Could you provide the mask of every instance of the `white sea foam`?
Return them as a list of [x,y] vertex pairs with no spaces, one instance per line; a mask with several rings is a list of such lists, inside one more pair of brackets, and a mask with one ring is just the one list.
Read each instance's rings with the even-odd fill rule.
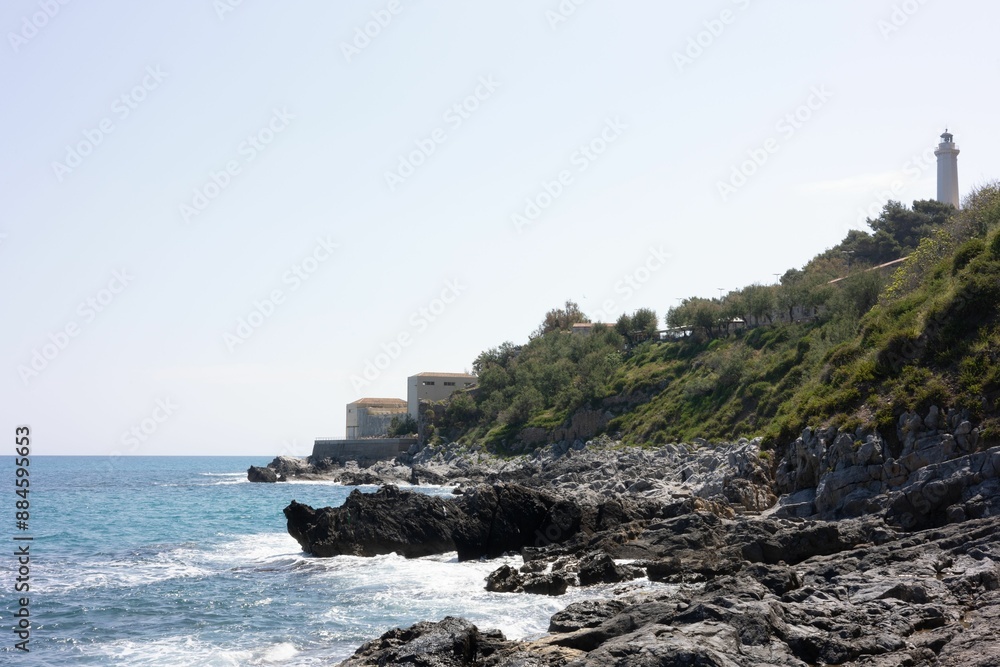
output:
[[185,546],[170,549],[158,554],[123,557],[101,563],[69,564],[56,571],[42,569],[38,576],[42,588],[51,593],[94,588],[132,588],[174,579],[206,576],[212,572],[200,562],[200,554],[193,548]]
[[282,665],[282,667],[302,667],[309,665],[329,664],[338,654],[328,650],[301,650],[290,642],[285,642],[252,648],[220,647],[201,640],[180,636],[145,642],[118,641],[102,645],[83,645],[78,647],[81,657],[100,660],[104,664],[126,664],[130,666],[182,666],[195,665],[207,667],[226,667]]
[[297,562],[306,558],[296,540],[287,533],[264,533],[240,536],[218,544],[204,553],[204,558],[207,562],[225,565],[231,567],[236,566],[272,564],[277,561]]
[[[395,554],[370,558],[344,556],[320,560],[324,569],[315,576],[318,584],[337,587],[347,599],[363,602],[372,616],[380,615],[396,624],[408,625],[421,620],[438,620],[447,615],[462,616],[482,627],[500,629],[509,639],[537,638],[546,632],[550,616],[576,600],[610,597],[614,585],[597,586],[584,589],[572,588],[563,596],[517,595],[486,592],[485,579],[490,572],[504,564],[519,567],[523,562],[519,556],[483,561],[458,562],[455,553],[408,560]],[[322,616],[325,621],[349,625],[359,609],[345,606],[327,610]],[[661,588],[666,586],[640,579],[628,584],[635,588]]]
[[260,658],[260,662],[269,664],[278,663],[286,663],[298,653],[298,650],[289,642],[278,644],[267,649]]

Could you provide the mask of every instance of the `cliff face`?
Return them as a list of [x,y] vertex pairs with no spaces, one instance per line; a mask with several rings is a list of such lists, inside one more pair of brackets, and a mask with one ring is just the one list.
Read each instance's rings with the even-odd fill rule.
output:
[[985,448],[989,444],[961,413],[948,414],[932,407],[924,417],[912,412],[904,413],[898,420],[897,440],[903,444],[895,457],[888,445],[876,435],[861,436],[830,429],[815,431],[808,429],[790,446],[777,468],[775,483],[777,492],[785,494],[776,511],[781,516],[815,516],[832,519],[873,514],[884,516],[889,523],[910,529],[938,526],[957,521],[994,515],[1000,510],[1000,447]]

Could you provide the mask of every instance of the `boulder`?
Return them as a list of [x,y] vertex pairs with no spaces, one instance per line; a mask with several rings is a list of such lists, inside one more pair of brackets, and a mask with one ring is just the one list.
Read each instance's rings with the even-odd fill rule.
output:
[[531,594],[556,596],[564,594],[567,591],[570,581],[567,577],[557,573],[539,573],[526,575],[521,585],[523,592]]
[[522,582],[522,578],[518,571],[509,565],[505,564],[488,575],[486,581],[486,591],[493,592],[511,593],[517,591],[520,587]]
[[616,583],[637,578],[646,574],[642,569],[628,565],[618,566],[611,557],[605,553],[598,552],[589,554],[580,560],[578,575],[580,585],[585,586],[602,583]]
[[274,483],[280,481],[284,481],[283,479],[279,480],[278,474],[274,469],[267,467],[250,466],[247,472],[248,481],[256,483]]
[[268,468],[275,470],[279,476],[294,477],[315,474],[316,470],[312,464],[306,459],[284,456],[278,456],[268,464]]
[[449,616],[438,622],[420,622],[407,629],[392,630],[359,648],[352,657],[341,663],[340,667],[383,667],[387,665],[410,665],[414,667],[474,667],[480,665],[482,656],[491,654],[509,644],[500,631],[480,632],[476,626],[464,619]]
[[621,612],[626,606],[625,601],[613,600],[587,600],[571,604],[551,617],[549,627],[549,632],[556,633],[565,633],[574,632],[586,628],[593,628],[598,626],[608,619]]

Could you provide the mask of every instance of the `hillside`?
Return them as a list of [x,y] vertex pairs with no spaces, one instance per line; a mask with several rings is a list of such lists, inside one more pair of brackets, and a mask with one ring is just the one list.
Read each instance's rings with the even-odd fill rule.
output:
[[[914,202],[911,209],[893,201],[870,223],[871,233],[852,229],[843,242],[810,260],[802,269],[790,269],[776,285],[752,285],[716,299],[690,298],[666,313],[667,330],[658,335],[659,320],[653,309],[641,309],[610,326],[595,326],[589,335],[570,333],[573,324],[588,321],[573,302],[549,312],[525,345],[506,343],[482,353],[473,364],[480,386],[424,413],[424,435],[432,440],[454,440],[471,446],[481,444],[500,453],[519,453],[548,442],[607,433],[628,444],[653,445],[701,438],[719,440],[760,436],[768,448],[793,440],[806,425],[877,431],[892,444],[900,416],[910,410],[925,412],[929,406],[964,411],[981,425],[984,438],[1000,437],[1000,195],[1000,184],[992,183],[969,194],[961,211],[932,201]],[[875,268],[902,257],[907,258],[888,267]]]

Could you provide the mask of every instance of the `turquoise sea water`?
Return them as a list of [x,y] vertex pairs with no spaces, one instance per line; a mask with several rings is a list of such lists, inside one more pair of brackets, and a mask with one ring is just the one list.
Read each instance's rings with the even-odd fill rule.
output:
[[[544,633],[550,616],[574,600],[606,594],[604,589],[576,590],[561,598],[486,593],[483,579],[504,561],[458,563],[453,554],[410,560],[396,556],[319,559],[306,556],[286,531],[282,509],[293,499],[315,506],[340,505],[352,488],[326,483],[249,484],[244,473],[249,465],[265,465],[269,459],[233,457],[37,457],[31,460],[31,590],[29,594],[32,625],[29,655],[14,649],[17,600],[14,548],[15,522],[13,457],[2,457],[0,519],[4,524],[0,592],[0,664],[23,665],[328,665],[351,654],[360,644],[391,628],[450,615],[462,615],[483,627],[498,627],[510,637],[528,637]],[[447,494],[450,489],[419,487],[424,493]]]

